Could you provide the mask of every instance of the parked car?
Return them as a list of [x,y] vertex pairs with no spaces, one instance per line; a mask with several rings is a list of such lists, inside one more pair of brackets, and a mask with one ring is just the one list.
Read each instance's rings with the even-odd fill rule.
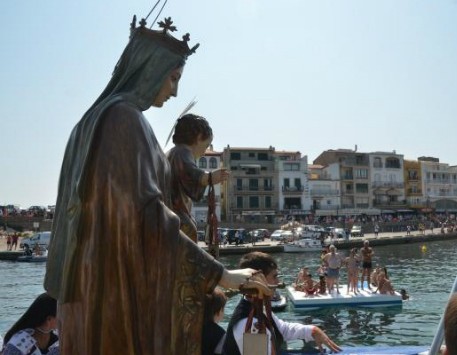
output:
[[205,231],[199,230],[197,232],[197,240],[200,241],[205,241]]
[[266,229],[256,229],[254,230],[253,230],[249,233],[251,238],[250,242],[264,241],[265,239],[270,237],[270,234],[268,230]]
[[51,231],[47,231],[45,232],[40,232],[33,235],[31,237],[22,239],[20,243],[20,248],[25,248],[27,245],[30,249],[31,248],[37,244],[41,247],[43,247],[47,249],[50,242]]
[[351,236],[354,237],[363,237],[363,233],[362,228],[360,225],[353,225],[351,229]]
[[230,244],[235,243],[236,245],[241,244],[248,240],[247,235],[247,231],[244,229],[239,228],[241,229],[228,229],[228,232],[226,236],[226,239],[229,245]]
[[284,230],[275,230],[272,234],[271,232],[270,239],[276,241],[280,241],[281,239],[281,235],[283,231]]

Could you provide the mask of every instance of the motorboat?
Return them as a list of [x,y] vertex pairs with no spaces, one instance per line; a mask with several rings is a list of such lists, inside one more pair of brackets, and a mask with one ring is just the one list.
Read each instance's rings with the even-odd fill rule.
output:
[[22,262],[46,262],[47,260],[47,256],[45,255],[22,255],[17,258],[17,261]]
[[283,244],[283,248],[284,252],[289,253],[298,253],[312,251],[321,251],[322,249],[322,245],[320,240],[318,239],[306,238],[303,238]]
[[339,293],[335,290],[330,293],[309,295],[304,292],[295,290],[294,286],[288,286],[286,289],[289,299],[294,306],[295,309],[307,309],[305,310],[316,309],[326,307],[350,306],[365,307],[389,307],[393,306],[402,307],[402,297],[400,293],[395,291],[395,294],[381,294],[372,292],[366,288],[363,290],[359,289],[358,293],[347,292],[347,285],[342,285],[338,287]]
[[277,312],[279,312],[284,311],[287,306],[287,299],[286,297],[282,295],[278,295],[278,297],[274,298],[272,298],[271,303],[271,307],[272,311]]

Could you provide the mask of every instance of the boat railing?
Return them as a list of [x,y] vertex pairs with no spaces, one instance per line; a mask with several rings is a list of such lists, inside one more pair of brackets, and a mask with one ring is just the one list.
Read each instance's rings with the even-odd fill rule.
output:
[[[432,343],[429,353],[429,355],[435,355],[440,354],[440,349],[443,343],[444,337],[444,318],[445,312],[443,310],[443,313]],[[456,277],[453,285],[451,290],[449,298],[451,298],[452,295],[457,292],[457,277]]]

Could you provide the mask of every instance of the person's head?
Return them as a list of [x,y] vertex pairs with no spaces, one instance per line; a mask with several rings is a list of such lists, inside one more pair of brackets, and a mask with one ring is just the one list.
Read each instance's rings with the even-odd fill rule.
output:
[[206,150],[211,143],[213,138],[213,133],[208,121],[204,117],[192,114],[187,114],[178,119],[173,136],[173,144],[184,144],[192,147],[194,155],[198,157],[203,155]]
[[241,259],[239,263],[239,268],[250,268],[262,271],[269,284],[275,285],[279,283],[278,276],[278,267],[276,262],[272,256],[268,254],[261,252],[256,251],[244,255]]
[[401,289],[400,292],[401,295],[403,300],[405,300],[409,299],[409,296],[405,289]]
[[219,322],[223,319],[224,315],[224,310],[227,299],[226,295],[224,293],[221,289],[217,288],[211,294],[205,295],[205,301],[204,322]]
[[336,251],[336,247],[334,245],[330,245],[329,250],[330,253],[334,254]]
[[4,338],[4,343],[6,344],[16,332],[27,328],[38,329],[39,328],[40,332],[49,332],[57,328],[56,312],[57,310],[57,301],[46,293],[42,293],[36,298],[26,311],[13,326],[9,329]]
[[444,334],[446,346],[445,354],[451,355],[452,354],[457,354],[457,294],[453,294],[450,298],[447,305],[444,315]]
[[364,240],[364,244],[363,242],[364,246],[365,247],[369,247],[369,240]]

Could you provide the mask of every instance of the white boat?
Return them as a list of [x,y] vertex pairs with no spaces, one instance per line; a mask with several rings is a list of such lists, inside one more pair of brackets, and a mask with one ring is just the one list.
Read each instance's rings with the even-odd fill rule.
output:
[[284,252],[289,253],[298,253],[312,251],[318,251],[322,250],[322,246],[320,240],[316,239],[306,238],[304,238],[283,244]]
[[326,307],[351,306],[370,307],[379,307],[402,306],[402,297],[399,292],[395,292],[395,294],[384,294],[374,293],[366,289],[364,290],[359,289],[357,294],[351,293],[347,294],[347,285],[343,285],[339,287],[339,295],[335,290],[330,294],[307,295],[305,292],[295,290],[294,286],[289,286],[286,288],[289,299],[294,306],[295,309],[307,309],[305,310],[316,309]]

